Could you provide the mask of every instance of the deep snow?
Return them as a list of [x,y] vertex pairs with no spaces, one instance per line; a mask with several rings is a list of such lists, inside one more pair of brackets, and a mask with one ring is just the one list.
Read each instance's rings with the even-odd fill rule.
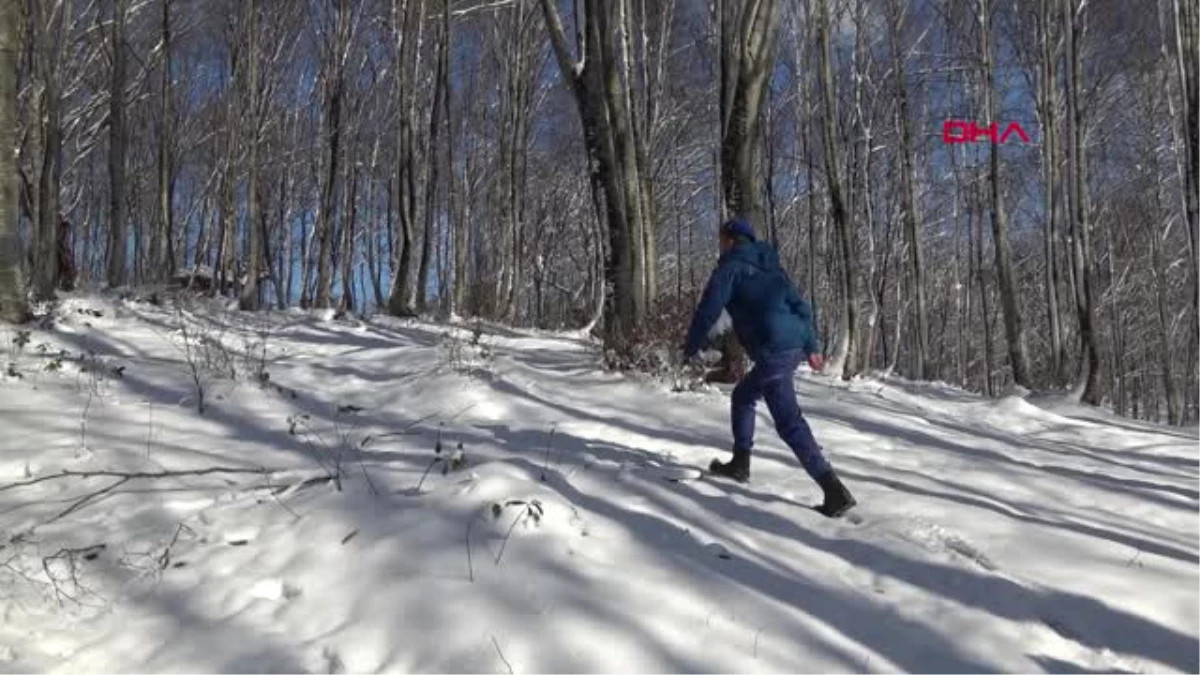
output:
[[[53,327],[35,330],[19,351],[15,327],[0,326],[1,361],[15,364],[0,384],[0,671],[308,672],[853,671],[1198,671],[1198,431],[1144,425],[1053,400],[983,399],[946,386],[864,378],[848,385],[805,373],[799,380],[801,399],[818,438],[860,503],[861,524],[827,520],[804,508],[820,495],[761,414],[752,482],[743,486],[690,476],[728,445],[726,392],[671,393],[669,384],[601,372],[594,347],[582,338],[486,326],[476,345],[471,329],[389,319],[358,321],[291,312],[259,317],[197,306],[194,313],[120,300],[77,296],[60,305]],[[4,489],[66,470],[150,473],[214,467],[252,471],[154,478],[66,477]],[[207,408],[201,416],[188,354],[197,362]],[[264,354],[268,380],[255,378]]]

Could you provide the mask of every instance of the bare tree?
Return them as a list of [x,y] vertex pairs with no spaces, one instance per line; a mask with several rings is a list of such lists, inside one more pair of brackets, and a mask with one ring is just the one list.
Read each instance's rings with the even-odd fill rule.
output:
[[1077,23],[1083,9],[1076,0],[1062,0],[1065,43],[1065,84],[1067,141],[1067,210],[1071,227],[1072,267],[1075,280],[1075,300],[1083,351],[1073,394],[1094,405],[1100,402],[1098,371],[1100,363],[1095,328],[1092,282],[1088,205],[1085,173],[1087,161],[1083,140],[1083,117],[1079,101],[1080,79],[1080,50],[1076,39]]
[[774,0],[747,2],[724,0],[722,15],[722,124],[723,130],[721,151],[723,192],[729,212],[747,218],[759,228],[765,224],[761,183],[757,170],[762,155],[762,107],[774,63],[780,17],[779,3]]
[[156,239],[157,248],[154,256],[156,271],[160,278],[168,278],[174,275],[176,263],[174,198],[176,181],[174,147],[173,69],[174,65],[172,41],[171,16],[172,0],[161,0],[161,46],[163,59],[160,86],[160,104],[158,162],[159,228]]
[[127,6],[125,0],[110,0],[112,20],[109,29],[109,42],[111,51],[112,65],[109,95],[109,162],[110,186],[108,274],[108,283],[112,288],[126,284],[127,275],[126,252],[128,246],[126,215],[124,209],[126,141],[125,118],[126,55],[125,32]]
[[331,307],[332,301],[334,229],[337,215],[337,192],[344,128],[342,117],[347,83],[347,70],[359,15],[350,0],[329,0],[331,14],[321,35],[324,157],[322,164],[321,193],[316,226],[316,236],[318,240],[317,286],[314,306],[321,308]]
[[921,218],[915,185],[912,123],[908,97],[909,86],[906,74],[906,59],[902,54],[901,44],[906,9],[910,6],[894,0],[889,1],[891,58],[897,84],[897,101],[896,120],[901,142],[900,155],[900,190],[901,212],[908,241],[912,290],[915,298],[916,340],[916,376],[922,380],[931,376],[928,314],[922,238],[919,225]]
[[837,346],[827,368],[830,373],[849,379],[858,372],[855,350],[859,338],[857,321],[858,317],[857,301],[858,295],[856,246],[851,221],[852,216],[847,210],[843,195],[836,127],[838,118],[830,39],[831,25],[829,0],[816,0],[818,5],[817,18],[817,30],[824,109],[823,135],[826,177],[833,223],[836,230],[841,274],[842,310]]
[[248,134],[249,156],[248,160],[247,213],[246,227],[249,231],[250,242],[246,270],[246,279],[240,295],[239,306],[242,310],[256,310],[259,306],[259,277],[263,259],[264,238],[260,218],[259,172],[259,149],[262,123],[261,119],[263,106],[259,69],[259,33],[256,0],[244,0],[247,46],[247,86],[246,93],[249,115]]
[[421,65],[421,48],[425,0],[393,0],[393,29],[396,42],[395,91],[396,96],[395,111],[397,123],[396,191],[396,209],[399,216],[400,238],[397,264],[393,272],[392,285],[388,302],[388,310],[391,314],[399,316],[412,314],[412,251],[414,230],[416,226],[418,197],[417,186],[416,109],[417,93],[416,84]]
[[[1013,272],[1012,249],[1003,197],[999,145],[998,140],[992,143],[989,159],[990,208],[996,271],[1004,318],[1009,357],[1013,380],[1019,385],[1026,387],[1032,386],[1029,373],[1029,366],[1021,302]],[[996,88],[992,30],[992,8],[990,0],[979,0],[978,6],[981,41],[980,47],[985,81],[983,91],[989,123],[999,125],[999,102]]]
[[33,76],[38,86],[36,124],[40,145],[38,158],[36,200],[31,199],[33,231],[31,283],[34,300],[50,300],[54,298],[58,279],[57,237],[59,224],[62,165],[62,95],[60,46],[65,24],[65,11],[52,11],[43,3],[29,3],[27,16]]
[[554,0],[541,0],[545,20],[562,76],[574,95],[580,116],[593,179],[603,190],[609,246],[605,277],[613,290],[605,317],[605,342],[621,351],[628,347],[633,330],[646,316],[644,240],[645,217],[642,191],[647,184],[639,175],[627,90],[631,83],[621,77],[614,40],[619,34],[613,20],[613,5],[599,0],[584,0],[583,14],[577,13],[575,18],[582,44],[578,57],[573,54]]

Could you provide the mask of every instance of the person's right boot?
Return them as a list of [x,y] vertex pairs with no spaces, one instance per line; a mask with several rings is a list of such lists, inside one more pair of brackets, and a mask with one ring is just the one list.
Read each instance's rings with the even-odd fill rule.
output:
[[715,458],[710,465],[710,472],[717,475],[732,479],[740,483],[744,483],[748,481],[749,477],[749,463],[750,455],[748,452],[742,453],[735,451],[733,456],[729,462],[722,462]]
[[824,492],[824,502],[815,509],[826,517],[835,518],[840,517],[857,503],[846,487],[841,482],[834,471],[830,470],[829,472],[818,478],[817,482]]

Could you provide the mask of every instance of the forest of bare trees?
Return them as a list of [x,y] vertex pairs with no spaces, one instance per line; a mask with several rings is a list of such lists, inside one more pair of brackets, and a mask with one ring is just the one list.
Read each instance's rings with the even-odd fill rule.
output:
[[[0,153],[0,315],[17,321],[64,289],[140,288],[171,283],[231,298],[245,311],[295,306],[410,316],[483,317],[523,326],[594,329],[614,352],[628,352],[652,337],[642,327],[690,310],[716,257],[716,225],[731,214],[749,217],[813,300],[832,372],[845,377],[877,370],[998,395],[1013,387],[1063,391],[1130,417],[1181,424],[1197,421],[1198,319],[1200,12],[1187,0],[0,0],[0,142],[16,151]],[[948,144],[942,131],[947,120],[1020,126],[1030,138]],[[678,321],[657,339],[676,342],[684,326]]]

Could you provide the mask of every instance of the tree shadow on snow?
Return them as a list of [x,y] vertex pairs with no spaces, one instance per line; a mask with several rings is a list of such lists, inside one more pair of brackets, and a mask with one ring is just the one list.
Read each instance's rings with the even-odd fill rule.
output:
[[[680,584],[703,588],[711,575],[726,578],[761,596],[780,602],[835,629],[848,638],[867,645],[906,670],[933,672],[990,672],[997,669],[962,652],[952,641],[918,622],[896,614],[885,612],[861,595],[847,593],[825,585],[800,570],[779,571],[745,558],[724,561],[703,550],[701,542],[693,540],[681,548],[662,551],[683,573]],[[546,471],[538,451],[543,445],[542,433],[530,430],[513,430],[497,426],[490,428],[498,444],[514,456],[506,462],[525,468],[532,476],[546,475],[545,484],[574,506],[620,524],[646,548],[662,550],[664,541],[680,541],[679,527],[658,515],[624,508],[613,501],[580,491],[563,472],[561,464]],[[598,442],[559,432],[555,444],[564,452],[588,452],[602,461],[638,465],[656,460],[654,454],[609,442]],[[814,645],[837,655],[852,670],[862,669],[861,656],[846,652],[816,635],[807,635]],[[715,517],[725,517],[714,498],[706,510]],[[703,523],[691,523],[695,531],[704,532]],[[654,493],[646,492],[640,496],[654,500]],[[720,500],[720,505],[729,506],[728,500]]]
[[[1043,622],[1062,633],[1061,626],[1074,626],[1083,621],[1088,623],[1087,629],[1071,628],[1069,637],[1094,649],[1111,649],[1169,663],[1187,673],[1200,669],[1200,640],[1109,605],[1093,598],[1064,591],[1030,588],[1005,577],[949,565],[936,565],[904,557],[865,541],[849,539],[825,540],[797,523],[762,510],[754,510],[751,518],[744,518],[746,524],[836,555],[857,566],[881,572],[928,591],[1014,621]],[[726,489],[749,499],[764,500],[757,492],[730,483]],[[697,494],[697,501],[709,503],[711,510],[719,508],[724,499]],[[742,515],[746,510],[733,509],[733,515]]]

